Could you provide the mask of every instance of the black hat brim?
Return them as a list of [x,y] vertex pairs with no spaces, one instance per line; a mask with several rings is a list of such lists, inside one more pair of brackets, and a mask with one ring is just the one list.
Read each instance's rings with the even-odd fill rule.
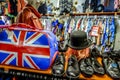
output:
[[80,46],[76,47],[76,46],[71,45],[71,41],[69,41],[68,46],[73,49],[77,50],[81,50],[89,47],[92,45],[92,41],[90,39],[86,40],[88,41],[88,44],[82,47]]

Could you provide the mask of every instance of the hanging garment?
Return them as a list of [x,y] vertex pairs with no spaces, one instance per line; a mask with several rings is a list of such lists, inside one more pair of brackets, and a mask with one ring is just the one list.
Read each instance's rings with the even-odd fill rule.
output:
[[106,19],[103,19],[102,22],[101,35],[101,41],[100,39],[101,43],[99,44],[103,44],[104,34],[104,30],[106,25],[105,21],[106,23]]
[[98,0],[91,0],[90,7],[93,11],[94,13],[98,5]]
[[101,45],[105,46],[108,45],[108,41],[109,31],[109,19],[106,19],[106,25],[104,29],[104,33],[103,40],[103,44]]
[[104,5],[106,8],[109,4],[109,0],[104,0]]
[[101,45],[101,40],[100,42],[101,38],[102,26],[102,22],[99,18],[98,23],[99,31],[98,31],[97,44],[98,46]]
[[80,30],[80,28],[83,18],[82,18],[78,19],[78,20],[76,24],[76,29],[74,30]]
[[[107,6],[104,7],[104,12],[114,12],[115,11],[114,6],[114,0],[109,0],[109,1],[107,5]],[[107,0],[105,0],[105,1],[106,1]]]
[[88,18],[84,19],[83,26],[81,29],[83,31],[87,32],[88,20],[86,19]]
[[52,10],[53,4],[51,3],[49,4],[47,4],[47,14],[52,14]]
[[46,25],[46,29],[44,30],[48,30],[51,31],[52,30],[51,21],[52,20],[49,19],[45,20]]
[[89,37],[89,34],[93,25],[92,22],[92,21],[89,17],[88,21],[87,30],[87,34]]
[[86,0],[83,8],[83,12],[86,12],[86,10],[89,6],[89,2],[90,4],[89,0]]
[[40,29],[43,29],[42,24],[39,19],[41,16],[36,10],[37,9],[34,9],[31,5],[27,4],[21,12],[19,12],[17,20],[17,23],[25,23],[32,26],[32,27]]
[[13,16],[17,16],[18,12],[17,11],[17,0],[9,0],[10,4],[10,14],[15,15]]
[[68,33],[69,28],[70,26],[69,27],[71,20],[71,18],[69,18],[65,24],[65,33]]
[[83,30],[84,26],[84,22],[85,18],[83,18],[83,19],[80,26],[80,30],[84,31]]
[[106,29],[107,19],[104,19],[103,23],[104,25],[103,34],[101,40],[102,47],[103,46],[105,46],[105,41],[104,43],[105,39]]
[[74,31],[75,29],[75,20],[73,19],[71,19],[69,26],[68,33],[70,33]]
[[79,13],[83,13],[84,12],[83,8],[84,9],[85,0],[77,0],[78,2],[77,10]]
[[[115,39],[114,50],[120,50],[120,19],[118,18],[116,19],[115,20],[115,29],[116,27],[115,32]],[[120,52],[119,51],[119,53],[120,53]]]
[[40,4],[40,6],[38,8],[38,12],[41,14],[46,14],[47,12],[47,6],[45,1],[44,3]]
[[113,17],[110,23],[109,22],[109,26],[110,32],[109,30],[110,41],[108,42],[113,43],[114,43],[115,38],[114,40],[115,36],[115,22]]
[[118,5],[119,7],[119,0],[114,0],[114,8],[116,12],[119,8]]

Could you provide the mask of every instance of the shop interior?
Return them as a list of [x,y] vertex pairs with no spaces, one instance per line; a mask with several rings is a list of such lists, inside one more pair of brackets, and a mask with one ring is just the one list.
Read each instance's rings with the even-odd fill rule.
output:
[[0,80],[57,80],[120,80],[120,0],[0,0]]

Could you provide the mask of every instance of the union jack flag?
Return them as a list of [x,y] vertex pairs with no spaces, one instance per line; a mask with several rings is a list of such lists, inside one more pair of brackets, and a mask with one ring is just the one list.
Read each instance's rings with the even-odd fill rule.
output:
[[11,31],[6,29],[1,32],[0,33],[0,64],[10,65],[24,67],[28,68],[41,69],[45,69],[49,67],[50,63],[50,51],[49,42],[47,36],[45,34],[38,32],[29,31],[19,30],[11,30]]

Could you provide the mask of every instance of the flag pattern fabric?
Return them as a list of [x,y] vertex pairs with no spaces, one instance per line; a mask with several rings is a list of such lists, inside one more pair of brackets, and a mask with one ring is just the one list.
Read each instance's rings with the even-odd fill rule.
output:
[[51,65],[54,59],[53,59],[57,54],[57,42],[53,34],[49,31],[30,31],[25,29],[21,29],[17,28],[19,29],[12,29],[8,30],[10,29],[5,29],[1,32],[0,33],[0,64],[4,65],[17,66],[21,67],[37,69],[44,70],[48,69]]

